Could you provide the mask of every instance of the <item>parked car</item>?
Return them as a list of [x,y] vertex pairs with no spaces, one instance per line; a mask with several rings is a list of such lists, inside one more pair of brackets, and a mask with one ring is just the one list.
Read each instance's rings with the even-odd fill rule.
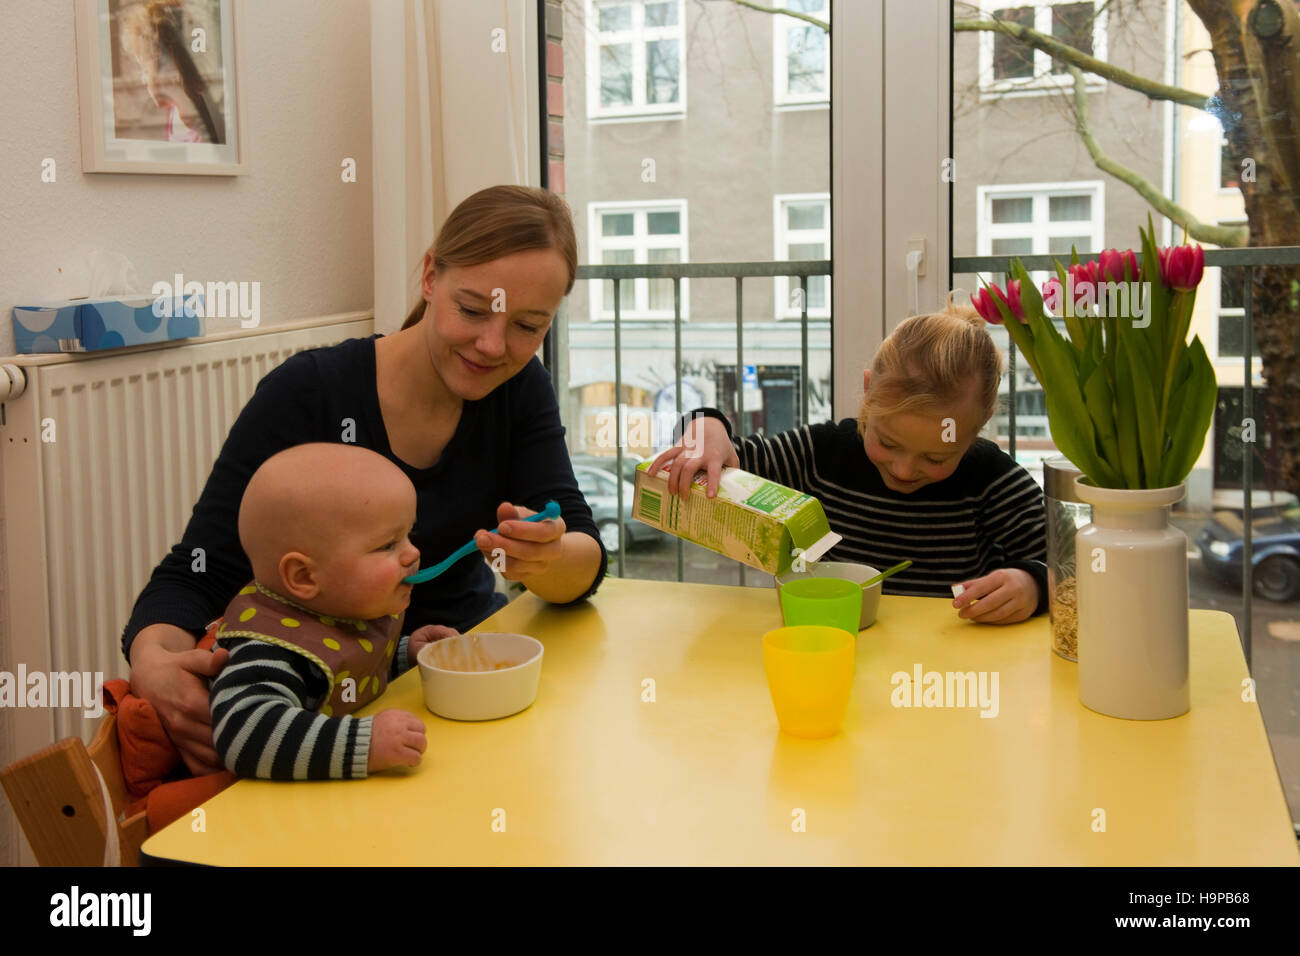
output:
[[[580,466],[599,469],[608,472],[611,476],[616,473],[617,461],[616,456],[601,456],[581,454],[571,456],[572,463],[575,467]],[[625,481],[634,482],[637,465],[644,460],[641,456],[626,451],[623,457],[623,477]]]
[[[1283,511],[1252,521],[1252,557],[1254,593],[1265,599],[1282,602],[1300,599],[1300,504],[1294,504]],[[1198,534],[1196,541],[1207,569],[1223,580],[1238,587],[1242,585],[1242,557],[1244,522],[1241,516],[1231,511],[1217,512]]]
[[[616,479],[611,471],[575,463],[573,470],[580,490],[588,502],[607,553],[617,553],[619,548],[618,531],[619,523]],[[635,488],[632,482],[624,480],[622,520],[625,540],[630,544],[659,539],[663,534],[656,529],[632,518],[632,510]]]

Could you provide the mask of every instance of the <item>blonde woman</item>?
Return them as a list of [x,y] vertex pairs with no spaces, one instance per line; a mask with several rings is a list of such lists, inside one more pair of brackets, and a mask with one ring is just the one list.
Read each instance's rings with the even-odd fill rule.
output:
[[[423,261],[420,302],[399,333],[353,340],[296,354],[264,377],[231,430],[181,540],[157,568],[137,601],[122,638],[134,693],[151,701],[192,772],[220,770],[212,739],[207,679],[219,673],[228,654],[195,649],[196,640],[253,575],[237,534],[240,499],[252,475],[267,458],[286,448],[311,442],[349,442],[373,450],[396,464],[417,489],[417,523],[410,537],[429,566],[472,538],[504,576],[554,604],[572,603],[591,595],[605,574],[606,556],[588,506],[576,486],[549,374],[535,356],[558,308],[576,280],[577,248],[570,211],[562,199],[544,190],[501,185],[480,191],[453,209]],[[412,591],[404,631],[438,624],[465,631],[505,604],[486,561],[467,559]],[[561,506],[562,518],[534,523],[521,521],[553,499]],[[202,571],[194,556],[201,547]]]
[[1042,492],[1028,473],[979,432],[996,411],[1002,359],[976,311],[954,305],[951,294],[944,311],[905,319],[881,345],[863,378],[864,395],[857,419],[807,426],[770,437],[733,438],[726,417],[714,408],[694,411],[682,441],[656,458],[651,470],[670,469],[669,490],[685,497],[697,472],[707,472],[707,495],[715,495],[722,466],[743,468],[819,498],[832,528],[844,537],[827,559],[865,563],[882,569],[910,558],[914,565],[883,583],[887,593],[951,597],[953,584],[965,589],[952,602],[960,617],[982,623],[1011,624],[1047,610],[1045,524]]

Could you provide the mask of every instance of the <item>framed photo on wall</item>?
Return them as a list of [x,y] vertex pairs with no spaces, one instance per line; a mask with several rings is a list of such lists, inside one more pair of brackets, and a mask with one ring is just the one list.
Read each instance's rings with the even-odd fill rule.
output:
[[236,0],[76,0],[76,26],[83,168],[84,172],[213,175],[238,175],[249,171],[240,81],[241,72]]

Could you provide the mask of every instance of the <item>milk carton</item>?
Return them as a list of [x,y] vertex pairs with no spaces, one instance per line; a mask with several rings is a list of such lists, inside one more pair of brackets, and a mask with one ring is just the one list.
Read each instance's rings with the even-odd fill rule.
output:
[[796,557],[807,562],[817,561],[843,537],[830,529],[822,506],[815,498],[737,468],[723,468],[716,498],[707,498],[703,474],[692,486],[687,500],[667,493],[667,470],[652,476],[648,471],[651,461],[638,464],[632,517],[659,529],[776,576],[789,570]]

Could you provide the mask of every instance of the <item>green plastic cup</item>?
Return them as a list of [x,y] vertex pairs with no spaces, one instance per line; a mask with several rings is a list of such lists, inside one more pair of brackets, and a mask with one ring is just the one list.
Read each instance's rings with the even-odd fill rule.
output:
[[838,628],[856,636],[859,629],[863,596],[861,585],[842,578],[806,577],[787,582],[780,587],[780,598],[784,623],[788,626],[812,625]]

